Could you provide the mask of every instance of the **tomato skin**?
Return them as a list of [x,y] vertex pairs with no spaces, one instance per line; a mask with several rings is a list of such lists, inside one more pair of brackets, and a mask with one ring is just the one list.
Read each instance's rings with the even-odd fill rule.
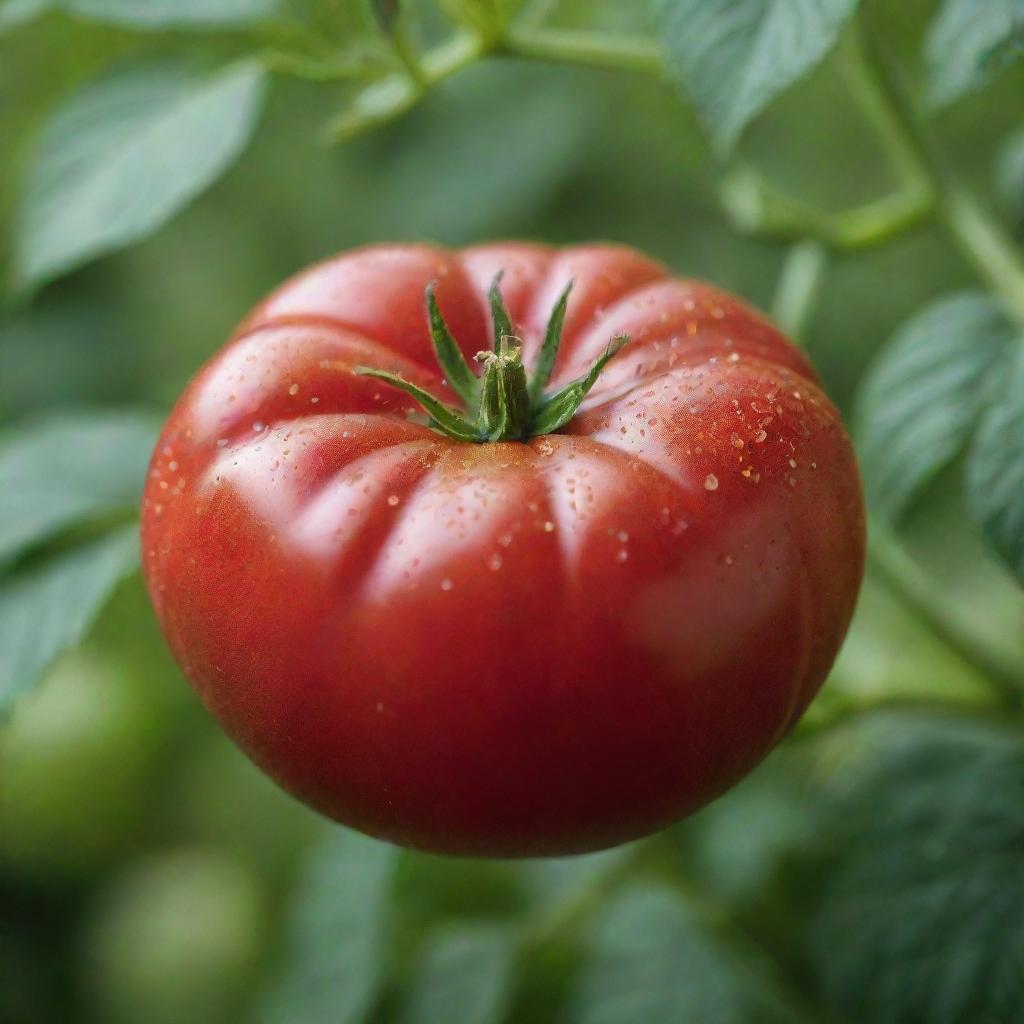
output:
[[[179,399],[156,450],[143,501],[143,559],[154,606],[173,652],[209,709],[252,758],[296,796],[343,823],[405,845],[444,853],[493,856],[557,855],[597,849],[647,834],[704,805],[752,769],[794,723],[820,687],[848,626],[863,572],[864,518],[860,481],[848,436],[805,358],[758,313],[710,285],[670,277],[658,264],[627,248],[598,245],[559,249],[504,242],[455,252],[424,246],[376,247],[347,253],[296,276],[258,307]],[[582,373],[616,332],[632,336],[563,432],[522,442],[461,444],[408,417],[414,403],[399,390],[353,371],[362,364],[395,371],[454,404],[434,361],[422,299],[431,280],[451,331],[468,357],[490,344],[485,290],[501,268],[502,291],[530,363],[561,288],[575,280],[553,387]]]

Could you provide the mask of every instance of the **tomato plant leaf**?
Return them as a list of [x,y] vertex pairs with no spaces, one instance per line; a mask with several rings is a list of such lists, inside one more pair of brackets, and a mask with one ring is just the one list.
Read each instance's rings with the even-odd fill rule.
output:
[[841,28],[857,7],[858,0],[663,0],[661,7],[661,34],[669,74],[695,105],[717,149],[725,156],[734,147],[747,124],[779,95],[817,65],[836,42]]
[[112,24],[142,29],[189,28],[208,29],[220,26],[236,26],[268,19],[280,7],[280,0],[141,0],[57,0],[59,8],[78,16]]
[[423,950],[407,1002],[400,1018],[401,1024],[495,1024],[504,1019],[511,995],[510,983],[515,957],[515,946],[512,935],[502,928],[480,925],[465,925],[447,929],[430,939]]
[[589,960],[584,967],[570,1001],[568,1020],[573,1024],[662,1024],[666,1021],[715,1021],[724,1024],[772,1024],[799,1021],[799,1015],[785,1004],[763,964],[741,957],[721,943],[670,888],[651,884],[633,886],[605,905],[594,924]]
[[846,772],[826,834],[832,837],[835,852],[823,864],[821,897],[810,934],[809,951],[817,967],[825,996],[839,1019],[895,1024],[910,1021],[1012,1021],[1024,1003],[1024,933],[1020,926],[1024,913],[1024,747],[1020,735],[997,727],[946,719],[924,720],[892,719],[886,742],[864,759],[852,780]]
[[81,521],[137,507],[147,465],[157,434],[157,423],[147,415],[132,412],[67,415],[43,421],[20,431],[0,449],[0,564],[28,548]]
[[13,700],[38,682],[57,655],[81,641],[117,583],[136,567],[138,562],[138,535],[135,527],[119,530],[99,540],[58,555],[39,565],[6,577],[0,583],[0,713],[9,708]]
[[15,240],[17,272],[23,284],[38,284],[96,257],[142,239],[154,232],[222,173],[248,142],[262,104],[264,74],[257,64],[243,60],[209,76],[190,73],[178,65],[160,64],[116,71],[86,86],[53,115],[44,133],[20,212]]
[[965,472],[968,509],[1020,580],[1024,582],[1024,341],[1017,362],[1002,398],[985,411],[968,455]]
[[261,1019],[276,1024],[354,1024],[364,1018],[375,998],[384,972],[389,928],[390,889],[399,852],[397,848],[346,829],[335,828],[315,851],[293,899],[289,942],[283,976],[270,992]]
[[884,349],[867,376],[860,395],[857,420],[861,459],[870,502],[885,515],[898,516],[928,479],[962,452],[983,410],[992,399],[1001,366],[1014,341],[1014,332],[995,303],[981,292],[963,292],[939,299],[902,326]]
[[945,0],[937,16],[929,27],[925,42],[925,54],[928,71],[928,93],[930,102],[937,107],[947,106],[963,96],[984,86],[1011,54],[1010,45],[1024,28],[1024,4],[1019,0],[988,0],[980,4],[973,0]]

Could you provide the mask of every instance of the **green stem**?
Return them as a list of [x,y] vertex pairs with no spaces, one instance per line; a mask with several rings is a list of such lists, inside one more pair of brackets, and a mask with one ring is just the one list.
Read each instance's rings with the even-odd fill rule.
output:
[[876,245],[896,237],[928,215],[934,206],[931,188],[916,182],[909,183],[898,191],[855,207],[834,213],[825,212],[774,188],[757,172],[741,165],[725,173],[719,186],[719,200],[733,227],[740,233],[788,241],[814,239],[836,250],[854,250]]
[[905,161],[914,161],[916,177],[928,181],[937,198],[936,212],[939,223],[965,259],[1000,300],[1007,314],[1024,327],[1024,261],[1013,242],[998,222],[957,178],[936,146],[915,106],[910,101],[879,49],[865,31],[862,37],[863,60],[861,64],[865,81],[870,84],[871,104],[868,109],[874,121],[887,136],[900,135]]
[[560,63],[576,64],[596,69],[623,71],[660,76],[663,70],[662,52],[656,42],[642,37],[629,38],[605,36],[571,30],[550,29],[536,30],[521,26],[511,27],[495,51],[504,55]]
[[392,120],[413,107],[425,91],[477,61],[484,53],[483,43],[477,38],[468,34],[459,34],[441,45],[423,54],[418,63],[419,81],[414,83],[407,74],[392,74],[363,90],[343,114],[329,123],[326,133],[329,141],[340,141]]
[[792,246],[786,256],[777,285],[772,310],[773,319],[792,340],[800,342],[805,334],[828,264],[828,251],[822,243],[816,240],[805,240]]
[[965,189],[949,185],[944,190],[938,209],[941,222],[957,248],[1001,301],[1008,315],[1024,327],[1024,265],[1015,245],[999,224],[976,198]]
[[908,181],[926,191],[932,188],[932,175],[923,167],[921,142],[917,132],[908,132],[904,122],[904,111],[894,104],[887,84],[876,71],[874,62],[878,57],[869,46],[866,34],[859,22],[854,22],[844,35],[839,48],[839,69],[851,93],[858,101],[871,123],[878,137],[899,173]]
[[392,31],[391,38],[393,48],[400,61],[408,74],[410,81],[418,93],[422,94],[426,91],[430,84],[424,70],[420,65],[419,58],[410,40],[406,24],[403,19],[399,18]]

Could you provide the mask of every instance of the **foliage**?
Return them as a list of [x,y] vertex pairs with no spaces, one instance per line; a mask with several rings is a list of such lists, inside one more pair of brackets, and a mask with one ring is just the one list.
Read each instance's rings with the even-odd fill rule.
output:
[[850,1019],[890,1024],[901,1021],[1016,1020],[1024,999],[1020,921],[1024,908],[1024,871],[1016,853],[1024,839],[1024,745],[1018,732],[970,722],[909,720],[854,783],[841,786],[829,824],[832,849],[809,940],[828,1002]]
[[178,66],[159,64],[114,71],[80,91],[67,106],[56,112],[41,140],[33,174],[23,203],[15,270],[24,285],[32,285],[153,232],[223,171],[248,140],[262,97],[262,72],[256,64],[244,61],[213,76],[197,76]]
[[[1024,1001],[1021,966],[1024,617],[1024,145],[1020,131],[1024,10],[1018,0],[883,3],[878,0],[555,0],[342,0],[0,0],[0,256],[7,282],[0,340],[0,710],[7,799],[0,808],[0,1019],[30,1022],[178,1012],[181,1019],[362,1022],[843,1021],[1010,1024]],[[458,245],[493,235],[624,239],[774,308],[806,340],[831,392],[856,408],[856,437],[874,517],[869,579],[848,644],[823,695],[787,746],[755,775],[685,824],[635,846],[577,859],[485,866],[423,858],[314,821],[268,785],[176,693],[175,672],[157,644],[138,580],[135,510],[159,416],[194,370],[258,295],[298,266],[334,250],[388,237],[431,237]],[[67,836],[62,855],[25,868],[33,836]],[[175,917],[181,900],[203,902],[203,917]],[[225,1010],[216,967],[237,1004]]]
[[670,72],[693,99],[718,146],[726,154],[736,143],[745,126],[781,92],[805,75],[835,43],[842,26],[856,8],[857,0],[801,0],[795,3],[782,0],[755,0],[708,2],[701,0],[669,0],[664,5],[663,39]]

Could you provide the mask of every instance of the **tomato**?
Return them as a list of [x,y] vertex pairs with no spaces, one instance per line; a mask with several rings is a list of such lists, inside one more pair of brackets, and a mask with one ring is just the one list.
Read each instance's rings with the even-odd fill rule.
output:
[[[143,504],[143,564],[156,611],[172,650],[206,705],[250,756],[292,793],[334,819],[393,842],[455,855],[564,855],[613,845],[661,828],[712,799],[751,770],[797,721],[826,676],[851,617],[863,569],[864,525],[861,486],[849,438],[805,357],[756,311],[711,285],[672,277],[657,263],[626,247],[595,245],[559,249],[503,242],[456,252],[419,245],[373,247],[348,253],[301,273],[259,305],[195,379],[173,411],[154,455]],[[550,388],[531,391],[524,367],[535,367],[564,316]],[[483,380],[467,368],[480,352]],[[423,299],[432,284],[433,323]]]

